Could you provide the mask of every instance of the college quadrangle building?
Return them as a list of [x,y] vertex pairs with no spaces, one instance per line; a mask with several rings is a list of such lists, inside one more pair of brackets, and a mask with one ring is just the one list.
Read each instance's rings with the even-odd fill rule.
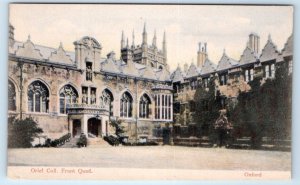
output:
[[32,42],[30,36],[25,42],[15,41],[14,36],[14,27],[9,24],[8,99],[8,116],[27,117],[33,117],[44,131],[43,136],[53,139],[58,138],[67,133],[71,133],[74,137],[83,133],[89,136],[103,137],[114,132],[109,123],[110,119],[120,119],[125,127],[125,135],[131,140],[146,138],[150,139],[160,137],[158,130],[168,124],[185,127],[192,123],[193,107],[193,97],[196,89],[200,84],[207,85],[212,75],[217,76],[217,88],[221,96],[225,98],[236,98],[239,92],[249,90],[248,82],[260,75],[263,79],[275,77],[277,63],[287,62],[291,73],[293,57],[293,39],[291,35],[282,50],[277,49],[270,36],[260,51],[260,37],[254,33],[249,34],[249,40],[239,60],[232,59],[224,52],[217,66],[209,60],[206,43],[199,43],[199,49],[197,55],[197,64],[185,65],[183,70],[179,67],[171,73],[167,63],[167,40],[164,32],[162,43],[158,44],[155,33],[151,44],[148,43],[146,25],[143,30],[141,45],[135,45],[133,34],[132,44],[125,40],[123,32],[121,39],[121,57],[117,57],[114,52],[102,53],[102,45],[94,38],[86,36],[74,42],[75,51],[65,51],[61,43],[55,48],[38,45]]

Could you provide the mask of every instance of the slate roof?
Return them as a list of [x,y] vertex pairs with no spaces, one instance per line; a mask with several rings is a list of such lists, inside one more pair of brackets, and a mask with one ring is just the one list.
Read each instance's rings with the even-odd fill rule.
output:
[[227,56],[228,55],[224,52],[219,62],[217,67],[217,71],[220,71],[225,70],[231,68],[235,66],[238,66],[239,63],[235,60]]
[[282,56],[284,57],[293,55],[293,35],[291,35],[287,40],[287,42],[285,44],[283,49],[282,50]]
[[216,71],[217,65],[212,62],[208,59],[206,59],[201,69],[201,75],[205,75]]
[[190,66],[187,71],[186,76],[186,78],[196,77],[200,75],[200,72],[201,70],[197,68],[197,66],[192,62]]
[[172,82],[183,82],[185,77],[186,77],[186,75],[181,69],[179,65],[178,65],[177,69],[172,73],[170,79],[171,77]]
[[250,48],[247,46],[243,52],[243,54],[241,56],[239,63],[240,65],[244,65],[254,63],[259,59],[259,55]]
[[21,57],[34,59],[39,60],[47,60],[50,62],[67,64],[71,64],[71,65],[75,64],[75,52],[73,52],[65,51],[61,46],[57,48],[53,48],[34,44],[29,38],[26,42],[23,43],[18,41],[15,41],[13,46],[9,48],[9,54],[14,54],[17,56]]
[[278,57],[279,53],[276,46],[272,41],[270,35],[269,38],[266,44],[262,50],[262,52],[260,58],[260,62],[264,62],[272,60],[276,60]]

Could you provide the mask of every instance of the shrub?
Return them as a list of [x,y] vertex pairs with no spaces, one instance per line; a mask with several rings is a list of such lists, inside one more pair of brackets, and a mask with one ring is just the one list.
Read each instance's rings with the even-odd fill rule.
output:
[[39,127],[38,126],[37,122],[32,119],[31,117],[20,120],[21,119],[15,119],[15,117],[10,117],[8,120],[8,147],[11,148],[27,148],[32,147],[32,143],[37,136],[41,133],[43,133],[43,130]]
[[77,146],[80,147],[86,147],[87,145],[87,139],[86,135],[82,133],[80,136],[79,141],[78,139]]

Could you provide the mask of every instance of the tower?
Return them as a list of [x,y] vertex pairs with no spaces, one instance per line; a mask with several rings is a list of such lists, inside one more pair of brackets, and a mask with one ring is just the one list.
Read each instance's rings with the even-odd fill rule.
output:
[[205,42],[203,46],[201,42],[199,42],[199,49],[197,55],[198,53],[197,58],[197,67],[200,68],[202,67],[204,63],[207,58],[207,43]]
[[251,33],[249,36],[248,47],[253,51],[257,53],[259,52],[260,46],[260,37],[255,33]]

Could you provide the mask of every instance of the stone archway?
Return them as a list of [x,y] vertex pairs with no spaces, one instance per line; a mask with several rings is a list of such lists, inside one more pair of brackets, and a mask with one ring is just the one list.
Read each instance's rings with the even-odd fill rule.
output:
[[72,128],[72,133],[73,137],[77,137],[75,136],[79,137],[81,133],[81,120],[77,119],[74,119],[72,125],[73,123]]
[[88,125],[87,123],[88,129],[88,137],[101,137],[102,133],[101,122],[101,120],[96,118],[91,118],[89,119],[88,120]]

